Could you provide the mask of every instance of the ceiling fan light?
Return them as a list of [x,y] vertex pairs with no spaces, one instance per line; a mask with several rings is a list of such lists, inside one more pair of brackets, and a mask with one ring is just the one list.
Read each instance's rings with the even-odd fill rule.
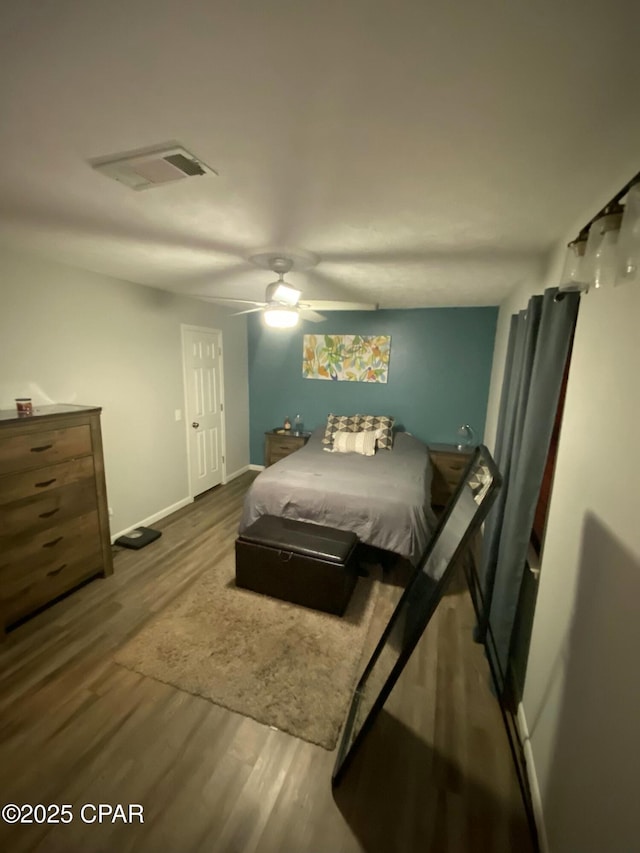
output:
[[288,285],[283,283],[279,283],[275,290],[272,298],[275,301],[295,306],[298,302],[301,294],[301,291]]
[[271,303],[279,303],[287,306],[289,305],[294,306],[298,303],[301,293],[301,291],[279,279],[279,280],[268,285],[266,289],[266,302]]
[[263,313],[265,324],[272,328],[293,328],[298,324],[299,318],[298,311],[294,308],[289,308],[281,306],[266,307]]

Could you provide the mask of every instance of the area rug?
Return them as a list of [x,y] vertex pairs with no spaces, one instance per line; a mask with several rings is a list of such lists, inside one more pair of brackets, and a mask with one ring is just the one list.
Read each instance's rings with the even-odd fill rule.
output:
[[233,553],[209,569],[116,653],[115,661],[126,668],[168,684],[330,750],[335,747],[355,683],[366,661],[361,659],[366,645],[370,655],[371,638],[365,643],[379,589],[375,574],[359,579],[344,617],[336,617],[235,587],[235,562]]

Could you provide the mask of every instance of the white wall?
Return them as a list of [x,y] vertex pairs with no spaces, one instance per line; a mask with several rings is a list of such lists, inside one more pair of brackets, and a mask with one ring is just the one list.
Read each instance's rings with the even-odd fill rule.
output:
[[[636,447],[640,418],[640,287],[628,285],[582,295],[581,299],[541,568],[540,583],[523,702],[535,774],[540,792],[548,848],[554,853],[626,853],[638,847],[635,795],[637,787],[637,759],[640,754],[640,682],[637,659],[640,638],[640,456]],[[524,307],[530,295],[558,282],[565,239],[551,261],[546,277],[524,285],[501,307],[487,423],[487,442],[492,446],[495,433],[510,314]],[[597,202],[567,238],[599,208]],[[623,183],[612,186],[610,196]]]
[[640,287],[626,286],[582,296],[574,347],[544,551],[525,692],[523,701],[542,800],[550,849],[556,853],[594,853],[605,850],[625,852],[638,848],[638,829],[636,813],[637,762],[640,751],[640,682],[637,657],[640,646],[640,456],[635,447],[636,424],[640,423],[640,346],[637,335],[640,316]]
[[113,511],[111,534],[122,532],[184,501],[188,496],[186,422],[175,422],[174,410],[184,408],[181,339],[181,322],[223,330],[226,437],[226,468],[228,477],[249,464],[248,360],[245,317],[232,317],[217,306],[2,249],[0,255],[0,409],[14,409],[16,396],[32,396],[35,405],[52,401],[101,406],[108,499]]

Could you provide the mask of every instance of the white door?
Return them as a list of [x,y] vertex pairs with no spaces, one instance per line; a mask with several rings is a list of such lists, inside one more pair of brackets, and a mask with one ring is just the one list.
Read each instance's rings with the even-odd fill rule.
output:
[[189,462],[190,492],[193,497],[221,483],[223,479],[224,451],[224,438],[221,359],[222,355],[222,334],[218,331],[182,326],[185,387],[185,399]]

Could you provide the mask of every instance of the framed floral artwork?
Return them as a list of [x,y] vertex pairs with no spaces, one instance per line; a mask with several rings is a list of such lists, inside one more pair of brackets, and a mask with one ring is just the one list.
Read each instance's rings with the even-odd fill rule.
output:
[[390,356],[391,336],[337,335],[320,335],[310,334],[303,337],[303,360],[302,373],[304,378],[339,381],[387,383]]

